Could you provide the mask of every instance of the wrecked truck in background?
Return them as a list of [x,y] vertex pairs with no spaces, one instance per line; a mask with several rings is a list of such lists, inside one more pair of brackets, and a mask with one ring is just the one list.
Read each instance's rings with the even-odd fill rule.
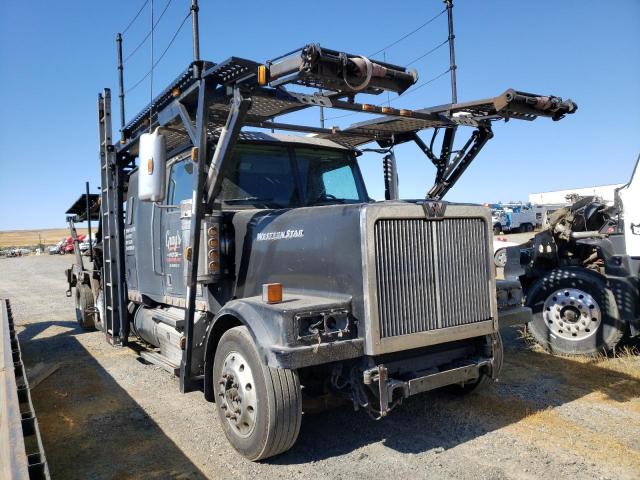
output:
[[528,330],[536,341],[550,352],[569,355],[582,354],[591,355],[613,351],[626,336],[631,338],[640,336],[640,174],[638,166],[639,157],[629,182],[616,190],[614,206],[609,206],[597,197],[582,197],[571,205],[555,212],[551,218],[549,228],[539,233],[526,245],[509,249],[505,276],[520,280],[526,297],[526,304],[533,309],[533,319],[528,325]]

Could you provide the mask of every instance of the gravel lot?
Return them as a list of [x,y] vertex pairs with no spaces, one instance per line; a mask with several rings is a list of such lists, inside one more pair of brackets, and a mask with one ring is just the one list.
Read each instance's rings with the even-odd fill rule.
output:
[[[247,462],[228,446],[217,420],[214,405],[206,402],[200,392],[179,394],[177,379],[157,367],[142,364],[133,350],[108,347],[100,332],[84,333],[76,327],[72,300],[65,297],[64,269],[71,263],[71,257],[44,256],[0,259],[0,297],[10,297],[31,382],[41,380],[32,392],[53,479],[93,479],[130,478],[149,479],[234,478],[275,479],[306,478],[461,478],[574,479],[578,478],[633,479],[640,478],[640,358],[633,355],[590,361],[552,357],[530,346],[515,329],[505,332],[506,358],[501,381],[482,393],[462,398],[443,392],[434,392],[410,399],[383,421],[373,422],[366,414],[346,408],[304,417],[299,440],[291,451],[261,464]],[[50,367],[58,369],[42,380],[37,374]]]

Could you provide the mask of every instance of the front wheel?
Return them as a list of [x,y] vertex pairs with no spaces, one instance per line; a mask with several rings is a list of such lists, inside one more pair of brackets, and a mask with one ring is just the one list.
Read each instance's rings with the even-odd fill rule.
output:
[[567,355],[592,355],[613,350],[622,338],[626,329],[625,323],[620,318],[614,294],[606,285],[604,280],[581,269],[560,269],[553,270],[537,281],[527,294],[526,305],[532,308],[533,320],[528,325],[528,329],[536,341],[549,352]]
[[262,364],[255,344],[247,328],[243,326],[233,328],[224,333],[216,351],[213,368],[214,389],[219,419],[228,440],[237,451],[250,460],[256,461],[277,455],[290,449],[296,441],[300,429],[302,410],[301,388],[297,371],[270,367]]

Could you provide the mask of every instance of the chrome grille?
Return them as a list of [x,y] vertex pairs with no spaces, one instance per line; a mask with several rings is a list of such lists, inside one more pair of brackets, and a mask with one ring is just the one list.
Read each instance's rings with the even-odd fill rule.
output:
[[378,313],[380,325],[380,337],[385,338],[480,322],[492,318],[488,242],[488,231],[486,223],[481,218],[447,218],[442,220],[402,219],[377,220],[374,227]]

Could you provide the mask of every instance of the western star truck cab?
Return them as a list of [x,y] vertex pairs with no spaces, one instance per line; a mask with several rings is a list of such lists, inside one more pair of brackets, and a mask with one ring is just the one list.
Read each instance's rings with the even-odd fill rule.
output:
[[[125,125],[123,103],[121,139],[114,144],[111,132],[110,90],[99,96],[100,157],[102,179],[98,252],[102,254],[95,323],[113,345],[125,345],[134,338],[149,347],[140,354],[179,376],[181,391],[200,389],[216,404],[222,427],[232,446],[253,461],[282,453],[293,445],[299,433],[302,412],[314,400],[338,396],[379,419],[409,396],[448,385],[466,393],[497,378],[503,360],[498,326],[498,305],[513,317],[528,318],[516,285],[506,283],[496,297],[490,211],[482,206],[448,203],[440,201],[492,135],[491,122],[506,118],[531,120],[541,115],[558,119],[576,110],[574,102],[510,90],[495,98],[417,110],[399,109],[355,102],[356,94],[404,93],[417,81],[417,74],[402,67],[312,45],[264,63],[233,57],[218,64],[196,60],[144,110]],[[436,180],[424,199],[399,201],[393,145],[412,141],[436,167]],[[377,115],[372,120],[344,129],[282,123],[274,119],[299,110],[318,106]],[[357,162],[364,145],[374,142],[382,158],[386,201],[370,200]],[[443,129],[441,152],[422,141],[417,133],[426,129]],[[474,127],[468,142],[454,151],[453,145],[457,127]],[[264,130],[296,131],[303,137],[268,133]],[[297,86],[323,90],[296,92],[287,88]]]

